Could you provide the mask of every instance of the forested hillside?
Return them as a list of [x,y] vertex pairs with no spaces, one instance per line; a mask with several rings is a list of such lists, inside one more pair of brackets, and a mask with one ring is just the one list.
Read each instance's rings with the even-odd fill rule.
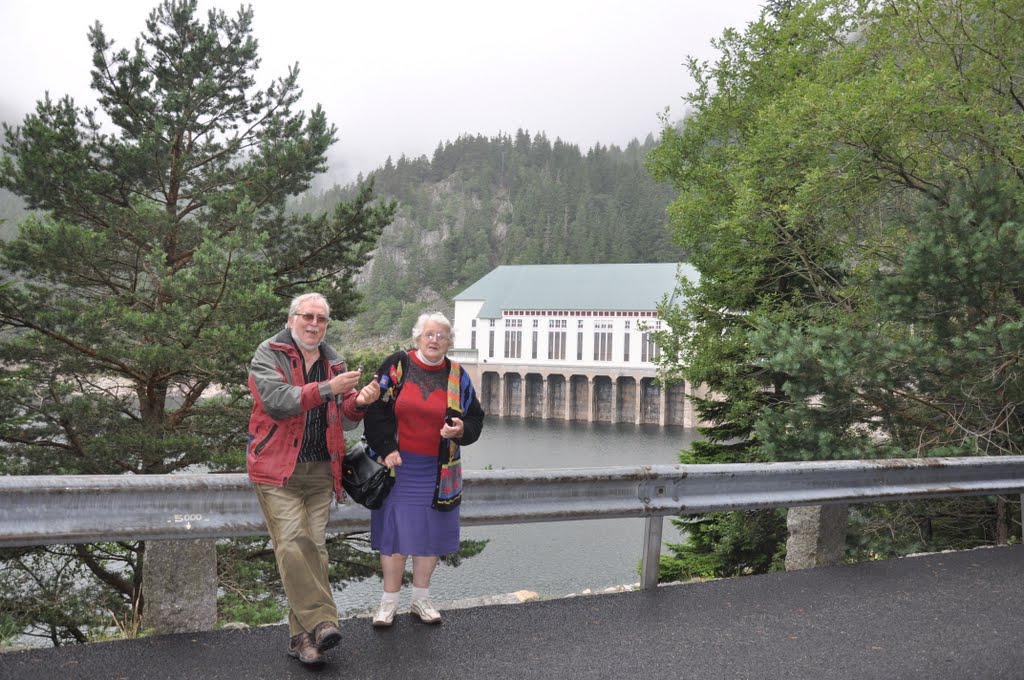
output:
[[[417,314],[427,309],[450,310],[452,296],[500,264],[519,264],[675,261],[683,254],[668,238],[666,208],[672,197],[670,186],[654,182],[644,167],[644,156],[656,145],[652,135],[625,148],[597,145],[584,153],[578,146],[519,130],[515,136],[467,136],[438,145],[432,157],[390,159],[371,176],[377,197],[398,201],[395,221],[385,229],[371,261],[361,274],[364,309],[349,328],[361,341],[394,342],[406,336]],[[300,212],[322,212],[356,192],[355,185],[303,196],[294,206]]]
[[[625,149],[599,144],[584,152],[577,146],[519,130],[515,136],[464,136],[438,145],[432,157],[387,159],[383,166],[353,185],[306,193],[289,204],[298,214],[331,212],[339,200],[352,200],[360,183],[373,180],[376,197],[397,202],[396,220],[382,233],[378,247],[357,281],[363,297],[362,311],[346,328],[346,347],[354,343],[389,344],[405,337],[418,313],[430,308],[450,312],[451,297],[500,264],[643,262],[678,261],[683,252],[669,240],[666,209],[673,197],[670,185],[655,182],[644,168],[644,158],[655,145],[653,136],[631,142]],[[12,193],[0,191],[0,238],[12,237],[25,205]]]

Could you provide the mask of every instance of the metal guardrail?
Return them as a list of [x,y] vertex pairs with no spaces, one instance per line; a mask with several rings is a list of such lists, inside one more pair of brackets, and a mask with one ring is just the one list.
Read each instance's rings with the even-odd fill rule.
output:
[[[878,502],[947,496],[1017,493],[1024,491],[1024,456],[948,458],[709,465],[666,465],[565,469],[466,471],[461,519],[466,526],[610,518],[647,518],[641,584],[655,585],[663,516],[670,515],[808,505]],[[184,474],[141,476],[0,476],[0,547],[127,540],[219,538],[265,534],[265,526],[252,486],[244,474]],[[369,511],[352,503],[333,507],[328,531],[337,532],[363,531],[369,529]]]

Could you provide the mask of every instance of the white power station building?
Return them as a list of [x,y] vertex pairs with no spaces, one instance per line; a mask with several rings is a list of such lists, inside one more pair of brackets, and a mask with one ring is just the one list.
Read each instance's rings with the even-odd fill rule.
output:
[[485,411],[490,415],[696,427],[694,412],[687,399],[687,385],[679,384],[663,389],[657,380],[656,362],[661,353],[652,332],[669,330],[657,313],[661,301],[673,305],[680,276],[696,282],[698,274],[690,265],[678,263],[653,263],[649,264],[501,265],[454,297],[454,338],[448,354],[470,371]]

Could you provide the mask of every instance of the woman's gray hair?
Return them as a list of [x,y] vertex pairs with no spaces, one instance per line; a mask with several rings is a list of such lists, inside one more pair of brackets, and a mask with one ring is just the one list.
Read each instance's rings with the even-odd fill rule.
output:
[[319,293],[313,292],[299,295],[292,299],[289,310],[289,316],[297,314],[300,306],[304,303],[310,301],[318,302],[324,306],[326,312],[326,316],[330,317],[330,305],[324,296]]
[[452,324],[445,315],[440,312],[422,313],[415,323],[412,330],[412,338],[414,342],[422,335],[424,326],[428,322],[433,322],[445,326],[450,338],[453,333]]

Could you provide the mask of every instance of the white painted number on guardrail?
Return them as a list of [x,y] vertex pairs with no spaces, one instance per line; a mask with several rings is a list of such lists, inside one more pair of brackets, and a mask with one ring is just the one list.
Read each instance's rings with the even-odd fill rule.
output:
[[185,529],[191,529],[192,522],[198,522],[204,519],[203,515],[200,513],[193,513],[189,514],[175,513],[173,516],[173,523],[185,523]]

